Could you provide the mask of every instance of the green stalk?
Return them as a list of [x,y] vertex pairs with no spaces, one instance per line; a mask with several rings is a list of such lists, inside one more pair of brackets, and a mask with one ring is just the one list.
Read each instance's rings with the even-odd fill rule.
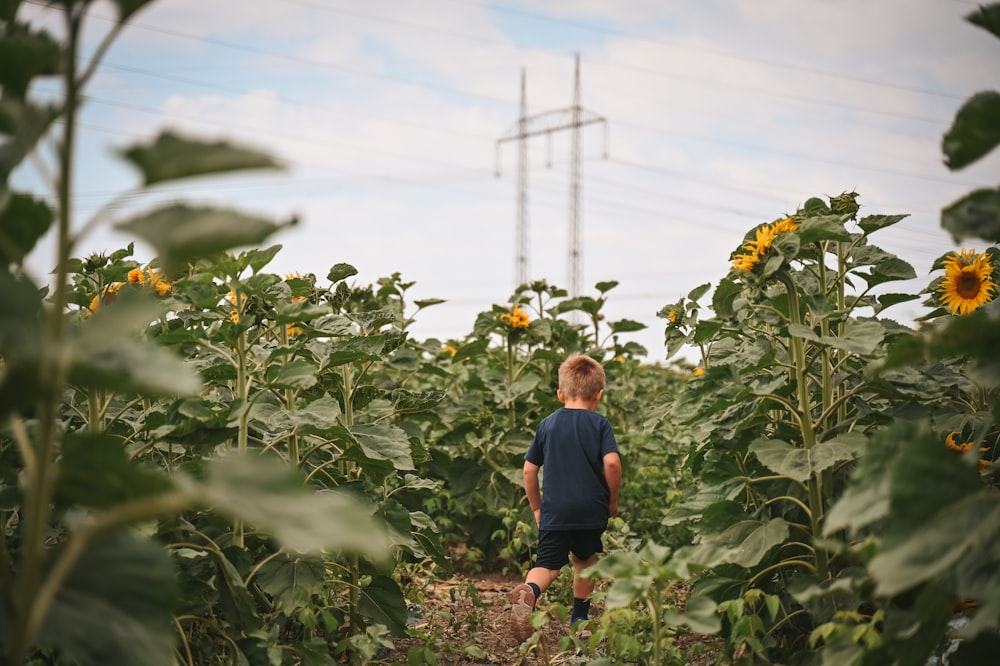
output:
[[[242,331],[237,339],[237,397],[242,401],[241,412],[238,423],[238,435],[237,446],[238,452],[242,455],[246,453],[248,448],[249,396],[249,381],[247,363],[247,350],[246,331]],[[242,519],[236,518],[233,524],[233,546],[243,549],[245,545],[245,531]],[[242,317],[243,311],[243,296],[236,290],[236,305],[237,311]]]
[[[297,469],[300,463],[299,442],[298,434],[293,432],[289,438],[288,445],[288,449],[289,463],[292,467]],[[296,406],[296,395],[294,390],[287,387],[284,391],[284,396],[285,408],[290,411],[294,410]],[[288,340],[287,325],[279,324],[279,342],[282,347],[287,346]]]
[[[807,382],[805,350],[802,338],[790,336],[790,348],[792,356],[794,377],[796,382],[798,401],[798,410],[801,418],[800,423],[803,445],[806,450],[810,450],[816,445],[816,437]],[[824,516],[821,481],[815,474],[811,474],[808,483],[808,493],[812,534],[814,539],[822,533],[822,523]],[[790,323],[802,325],[802,319],[797,289],[791,277],[786,272],[779,272],[776,276],[784,285],[788,294]],[[829,574],[828,555],[824,549],[816,547],[816,567],[818,577],[822,580],[827,578]]]
[[63,139],[59,154],[59,171],[61,176],[57,184],[59,207],[57,234],[57,259],[53,293],[47,321],[48,334],[42,344],[47,347],[42,354],[40,373],[44,394],[39,410],[39,432],[35,454],[34,474],[29,474],[24,513],[25,532],[19,578],[15,595],[15,609],[14,626],[7,642],[7,655],[11,664],[24,664],[31,642],[28,627],[38,591],[44,559],[44,536],[49,522],[59,405],[61,401],[61,389],[67,377],[66,361],[60,352],[65,335],[64,311],[67,301],[67,283],[69,256],[71,250],[72,180],[76,122],[79,92],[76,78],[77,52],[82,14],[67,13],[67,44],[64,80],[66,101]]
[[[360,631],[361,626],[360,617],[360,556],[355,552],[350,555],[349,567],[351,578],[350,590],[349,609],[353,630]],[[344,426],[350,428],[354,423],[352,373],[350,363],[345,363],[342,368],[343,385],[342,391],[344,406]],[[355,465],[351,462],[346,462],[345,474],[351,474]]]

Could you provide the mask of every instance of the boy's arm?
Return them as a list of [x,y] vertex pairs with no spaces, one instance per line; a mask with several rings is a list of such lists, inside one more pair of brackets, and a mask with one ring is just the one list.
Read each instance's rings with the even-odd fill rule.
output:
[[524,486],[529,504],[534,514],[537,525],[540,525],[541,495],[539,481],[539,474],[540,466],[525,460],[523,471]]
[[622,474],[620,455],[616,452],[606,454],[603,458],[603,462],[605,478],[610,491],[609,516],[614,516],[618,514],[618,500]]

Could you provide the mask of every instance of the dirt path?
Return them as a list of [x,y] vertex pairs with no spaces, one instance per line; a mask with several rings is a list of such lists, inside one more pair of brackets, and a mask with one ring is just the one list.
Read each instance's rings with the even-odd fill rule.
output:
[[[519,665],[550,664],[583,664],[595,658],[578,649],[567,640],[570,634],[568,627],[557,617],[558,600],[542,598],[538,607],[547,611],[548,622],[539,633],[523,645],[509,635],[507,624],[511,590],[519,581],[496,574],[468,574],[430,582],[424,586],[420,598],[412,599],[410,610],[410,628],[416,636],[392,640],[396,647],[382,664],[407,664],[408,651],[425,648],[431,651],[441,666],[469,666],[487,664]],[[714,663],[714,650],[699,649],[697,658],[689,661],[690,665]],[[691,646],[715,641],[688,635],[677,642]],[[568,649],[560,649],[560,639]]]

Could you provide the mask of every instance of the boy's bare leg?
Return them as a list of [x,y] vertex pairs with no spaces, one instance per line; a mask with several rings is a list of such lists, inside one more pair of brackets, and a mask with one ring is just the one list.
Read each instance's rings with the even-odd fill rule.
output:
[[587,578],[582,577],[580,574],[583,570],[593,565],[596,561],[596,554],[585,560],[580,560],[570,552],[570,560],[573,567],[573,594],[575,599],[586,599],[593,593],[595,586],[594,582]]

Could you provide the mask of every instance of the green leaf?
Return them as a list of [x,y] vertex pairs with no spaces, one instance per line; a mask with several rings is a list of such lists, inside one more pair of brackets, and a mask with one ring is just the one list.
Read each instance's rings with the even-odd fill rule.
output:
[[878,584],[878,592],[891,596],[909,589],[927,580],[947,575],[959,576],[962,589],[957,590],[960,594],[983,600],[984,606],[977,611],[984,616],[996,618],[1000,605],[1000,584],[986,568],[988,563],[995,565],[1000,559],[1000,553],[994,544],[1000,544],[1000,500],[995,493],[983,491],[942,507],[936,514],[925,519],[918,529],[912,531],[904,539],[879,553],[870,564],[870,569]]
[[850,235],[844,227],[844,223],[841,217],[836,215],[825,215],[827,216],[810,217],[803,220],[796,232],[803,244],[826,240],[851,241]]
[[42,625],[38,639],[39,645],[57,649],[63,658],[74,663],[115,666],[127,666],[137,664],[172,665],[175,635],[170,620],[175,601],[175,576],[168,557],[160,546],[121,531],[101,536],[89,542],[58,592],[53,604]]
[[687,297],[690,301],[698,301],[701,297],[705,295],[711,287],[711,283],[705,283],[690,291]]
[[898,214],[896,215],[873,215],[867,216],[858,221],[858,225],[865,233],[869,235],[877,231],[896,224],[909,216],[909,214]]
[[6,188],[6,183],[9,175],[35,148],[40,138],[48,132],[52,124],[60,116],[60,111],[55,105],[41,106],[5,97],[0,98],[0,133],[9,135],[0,144],[0,201]]
[[721,629],[721,620],[717,602],[707,595],[697,594],[689,597],[684,604],[684,611],[681,613],[668,608],[665,614],[665,620],[671,626],[686,626],[694,633],[706,635],[717,634]]
[[119,21],[123,22],[129,19],[137,12],[153,0],[114,0],[119,10]]
[[360,600],[360,612],[375,623],[386,625],[395,636],[406,636],[406,623],[408,615],[405,599],[397,583],[391,577],[378,575],[372,577],[371,583],[361,589]]
[[59,73],[62,57],[60,44],[44,31],[33,31],[31,27],[21,23],[12,23],[4,26],[4,33],[0,39],[0,60],[4,65],[0,70],[0,89],[18,100],[23,100],[29,85],[35,77]]
[[646,325],[640,322],[626,319],[610,322],[610,328],[612,333],[618,333],[633,332],[643,330],[648,327]]
[[617,286],[618,286],[619,282],[617,281],[603,281],[595,284],[595,289],[602,294],[606,293]]
[[867,441],[862,433],[852,432],[839,435],[829,440],[818,443],[810,451],[810,466],[813,473],[820,473],[842,462],[850,461],[859,457],[864,449]]
[[755,454],[762,464],[774,473],[781,475],[802,483],[808,480],[813,470],[811,464],[809,451],[792,446],[784,441],[772,439],[757,439],[749,446],[749,451]]
[[198,259],[239,247],[260,244],[271,235],[282,228],[295,224],[295,220],[285,224],[275,223],[265,219],[227,210],[189,206],[185,204],[169,204],[154,211],[143,214],[115,225],[117,229],[135,235],[151,244],[159,256],[165,272],[169,275],[175,274],[189,263],[193,263]]
[[275,388],[306,389],[315,385],[318,381],[319,369],[315,363],[302,358],[298,358],[281,365],[274,379],[270,381],[269,385]]
[[1000,243],[1000,188],[990,189],[984,188],[973,191],[942,210],[941,226],[950,233],[956,242],[969,238],[978,238],[994,243]]
[[31,252],[37,242],[48,230],[53,220],[53,212],[46,202],[29,195],[14,193],[10,198],[6,206],[0,212],[0,265],[4,266],[9,263],[20,264],[25,256]]
[[160,134],[154,142],[148,145],[136,145],[120,151],[121,155],[141,171],[146,186],[190,177],[259,168],[280,168],[279,164],[263,153],[233,146],[224,142],[211,143],[182,137],[169,131]]
[[346,263],[337,263],[328,271],[327,279],[334,283],[339,282],[358,273],[358,270],[353,266]]
[[303,553],[316,552],[322,549],[355,551],[379,560],[389,554],[386,532],[371,520],[371,512],[349,493],[340,490],[310,491],[299,474],[276,460],[233,454],[207,460],[206,481],[198,482],[176,476],[178,484],[195,500],[218,512],[239,518],[276,538],[290,550]]
[[1000,3],[994,3],[986,6],[981,5],[974,11],[967,15],[965,19],[971,23],[980,27],[988,31],[997,37],[1000,37]]
[[415,470],[411,455],[408,437],[402,429],[392,424],[380,423],[378,424],[360,424],[349,428],[368,458],[376,460],[390,460],[396,470]]
[[288,555],[284,555],[263,564],[257,572],[257,581],[263,591],[272,596],[286,616],[292,616],[292,611],[309,606],[312,595],[322,592],[325,581],[325,566],[322,559]]
[[889,293],[879,294],[876,298],[878,305],[875,315],[894,305],[918,299],[920,297],[915,294]]
[[258,616],[256,604],[241,575],[234,564],[227,555],[245,557],[244,551],[231,546],[223,551],[211,551],[215,559],[216,568],[215,585],[219,595],[219,604],[230,625],[247,629],[259,626],[261,622]]
[[944,136],[942,144],[946,166],[953,171],[961,169],[987,155],[1000,141],[1000,92],[992,91],[978,92],[967,100],[957,113],[951,127]]
[[765,522],[756,520],[743,520],[698,545],[679,549],[677,557],[708,567],[713,567],[723,564],[736,564],[745,568],[755,567],[772,548],[782,543],[788,538],[789,525],[782,518],[774,518]]
[[877,320],[866,320],[848,319],[845,325],[843,336],[823,336],[819,338],[819,344],[828,346],[850,352],[864,355],[873,353],[881,344],[885,336],[885,329],[882,323]]
[[84,386],[100,387],[123,392],[137,392],[146,391],[158,394],[175,395],[194,394],[201,388],[201,382],[192,369],[179,358],[160,346],[139,338],[137,334],[152,322],[166,315],[168,306],[165,302],[146,297],[133,290],[122,289],[115,301],[103,307],[69,339],[66,353],[72,362],[70,373],[71,382]]
[[421,412],[429,410],[439,403],[445,398],[446,394],[441,391],[428,391],[414,392],[403,389],[393,389],[389,396],[393,403],[395,414],[404,413]]
[[151,496],[166,490],[170,486],[168,478],[151,468],[142,467],[129,460],[123,441],[117,436],[78,431],[67,433],[63,441],[62,454],[55,492],[57,500],[64,504],[95,508],[109,507],[131,499]]
[[724,278],[720,283],[713,294],[712,301],[712,309],[718,316],[724,318],[733,316],[734,313],[733,304],[736,298],[741,295],[743,289],[742,285],[729,278]]

